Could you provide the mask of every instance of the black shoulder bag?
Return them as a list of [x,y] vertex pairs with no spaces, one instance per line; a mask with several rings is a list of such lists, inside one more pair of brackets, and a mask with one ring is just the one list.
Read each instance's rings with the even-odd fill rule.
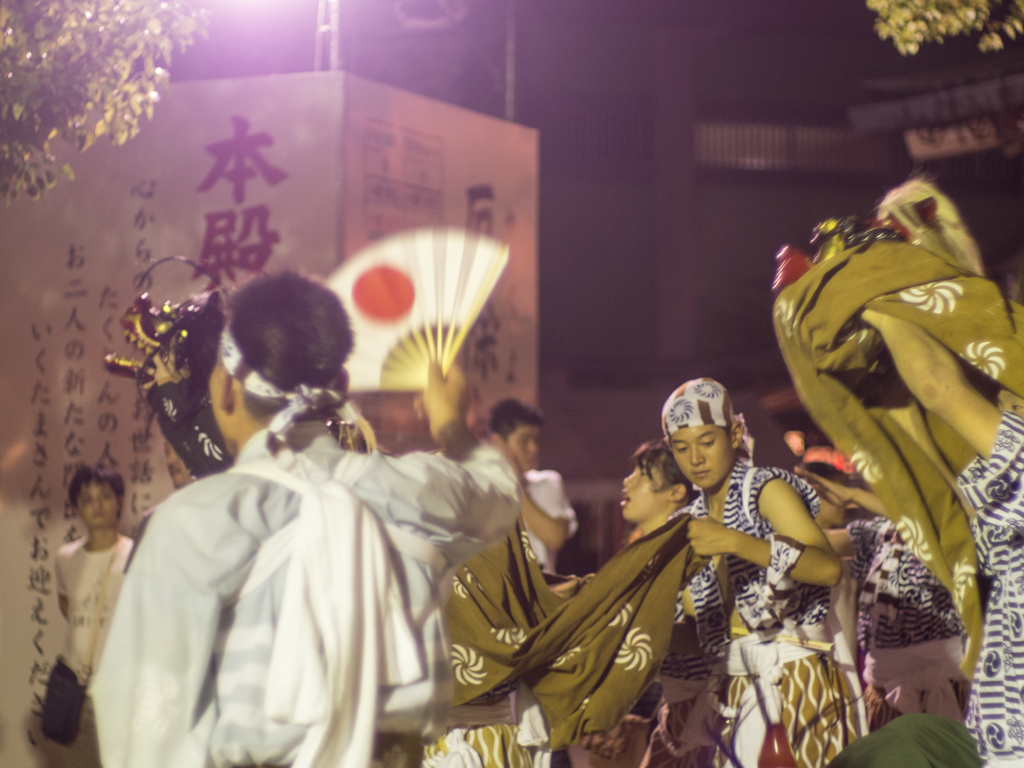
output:
[[67,745],[73,742],[78,733],[80,717],[86,694],[87,686],[92,673],[92,662],[99,629],[106,603],[106,589],[110,571],[117,554],[119,543],[114,545],[114,551],[104,575],[101,590],[101,595],[91,637],[88,661],[82,679],[59,657],[48,679],[41,720],[41,730],[45,737],[59,744]]

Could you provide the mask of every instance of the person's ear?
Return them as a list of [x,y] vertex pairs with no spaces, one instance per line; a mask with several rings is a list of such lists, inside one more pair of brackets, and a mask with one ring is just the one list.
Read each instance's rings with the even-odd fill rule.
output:
[[240,389],[236,392],[235,386],[238,382],[229,374],[222,364],[218,363],[212,371],[209,384],[211,399],[215,406],[217,408],[227,415],[233,414],[238,406],[238,400],[240,396]]
[[742,443],[744,429],[742,423],[735,421],[731,424],[730,431],[731,445],[734,450],[738,450]]
[[349,383],[349,375],[346,369],[342,367],[339,372],[335,385],[336,391],[343,396],[347,394]]
[[670,495],[669,498],[677,505],[682,506],[687,500],[689,493],[689,489],[686,484],[680,483],[671,487]]
[[225,375],[226,385],[225,397],[223,403],[225,413],[232,414],[243,407],[244,396],[241,382],[230,375]]

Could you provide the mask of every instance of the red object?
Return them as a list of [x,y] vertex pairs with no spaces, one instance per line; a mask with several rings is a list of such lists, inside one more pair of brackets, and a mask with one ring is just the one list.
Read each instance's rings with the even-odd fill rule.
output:
[[782,723],[771,723],[768,727],[764,743],[757,764],[757,768],[798,768],[789,744],[785,728]]
[[383,322],[393,322],[399,320],[409,313],[415,301],[415,289],[411,280],[404,272],[389,266],[377,266],[366,271],[356,280],[353,290],[353,300],[358,309],[370,318]]
[[814,446],[806,448],[803,458],[804,463],[823,463],[828,464],[845,473],[850,474],[855,471],[851,461],[840,452],[827,446]]
[[913,204],[923,223],[927,223],[933,220],[937,212],[937,202],[932,196]]
[[809,271],[813,264],[807,255],[793,246],[784,245],[774,257],[778,264],[772,286],[773,292],[778,293],[784,288],[793,283]]

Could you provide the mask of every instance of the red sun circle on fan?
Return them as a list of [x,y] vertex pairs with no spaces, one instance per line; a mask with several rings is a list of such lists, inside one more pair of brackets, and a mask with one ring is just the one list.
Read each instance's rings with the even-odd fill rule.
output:
[[357,308],[371,319],[383,322],[393,322],[399,320],[409,313],[415,300],[415,288],[408,275],[392,266],[376,266],[363,273],[356,281],[353,288],[353,300]]

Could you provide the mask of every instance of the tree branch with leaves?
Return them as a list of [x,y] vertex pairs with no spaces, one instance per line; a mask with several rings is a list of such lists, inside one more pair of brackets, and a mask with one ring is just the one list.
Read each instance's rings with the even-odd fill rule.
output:
[[[59,138],[83,151],[104,135],[117,146],[138,135],[143,115],[151,119],[161,90],[167,86],[172,54],[189,46],[197,34],[206,34],[207,14],[184,0],[0,0],[0,197],[10,201],[23,193],[35,198],[56,183],[51,143]],[[60,168],[66,177],[74,178],[69,163]]]
[[1007,0],[1006,4],[1000,0],[867,0],[867,7],[877,15],[875,28],[881,39],[891,39],[903,55],[915,55],[923,43],[941,43],[947,38],[980,32],[979,47],[982,51],[998,51],[1004,47],[1004,38],[1012,40],[1024,33],[1024,0]]

